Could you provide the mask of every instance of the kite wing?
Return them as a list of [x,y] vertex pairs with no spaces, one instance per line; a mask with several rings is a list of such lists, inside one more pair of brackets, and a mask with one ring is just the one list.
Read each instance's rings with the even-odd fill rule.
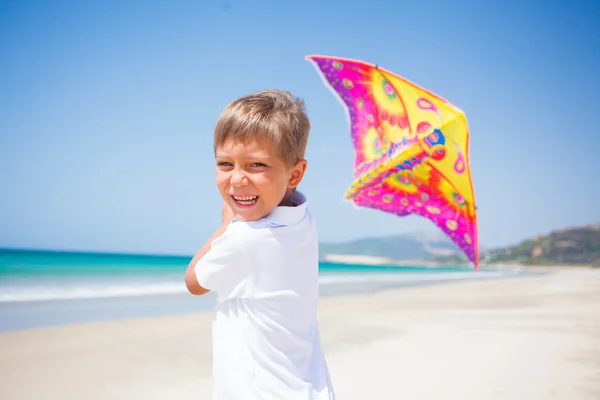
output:
[[469,164],[469,131],[465,113],[444,99],[397,75],[380,67],[360,61],[334,57],[312,55],[306,58],[313,63],[325,81],[342,102],[348,114],[352,141],[355,149],[354,181],[345,194],[346,199],[352,200],[357,206],[373,208],[401,216],[412,214],[420,215],[429,219],[454,241],[472,263],[478,266],[478,249],[475,201]]

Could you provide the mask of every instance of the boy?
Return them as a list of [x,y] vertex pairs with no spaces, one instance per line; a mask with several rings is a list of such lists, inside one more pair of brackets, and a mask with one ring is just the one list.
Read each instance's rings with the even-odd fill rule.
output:
[[317,320],[318,286],[318,242],[314,219],[308,211],[306,198],[297,189],[308,166],[304,157],[310,126],[302,101],[283,91],[261,91],[238,99],[227,106],[217,121],[214,136],[214,149],[216,160],[216,185],[224,201],[221,226],[190,262],[185,275],[186,286],[192,294],[200,295],[212,290],[218,294],[213,321],[213,366],[214,398],[218,400],[245,400],[262,399],[285,400],[334,399],[328,368],[322,351]]

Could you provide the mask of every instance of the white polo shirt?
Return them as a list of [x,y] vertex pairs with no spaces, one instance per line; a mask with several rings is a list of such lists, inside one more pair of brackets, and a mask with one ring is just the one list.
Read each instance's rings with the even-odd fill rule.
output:
[[261,220],[249,222],[232,221],[223,234],[212,242],[211,250],[194,266],[199,285],[218,293],[213,322],[213,367],[214,399],[219,400],[297,400],[335,399],[326,362],[322,351],[317,320],[318,290],[318,239],[314,219],[308,211],[306,197],[296,190],[293,199],[296,207],[279,207]]

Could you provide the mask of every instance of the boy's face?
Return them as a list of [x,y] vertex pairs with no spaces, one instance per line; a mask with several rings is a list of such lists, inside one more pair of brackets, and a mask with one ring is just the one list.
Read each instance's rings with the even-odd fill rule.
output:
[[224,200],[231,208],[235,218],[241,221],[255,221],[267,215],[279,205],[290,206],[291,190],[299,184],[306,169],[306,161],[302,160],[293,166],[286,165],[284,161],[279,157],[273,144],[265,139],[252,139],[245,143],[227,139],[216,151],[216,182],[220,193]]

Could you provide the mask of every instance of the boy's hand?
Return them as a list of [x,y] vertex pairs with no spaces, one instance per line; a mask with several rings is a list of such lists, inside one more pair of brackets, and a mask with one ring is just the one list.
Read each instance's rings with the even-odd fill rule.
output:
[[230,206],[226,203],[224,203],[222,209],[222,225],[227,225],[234,218],[234,214]]

